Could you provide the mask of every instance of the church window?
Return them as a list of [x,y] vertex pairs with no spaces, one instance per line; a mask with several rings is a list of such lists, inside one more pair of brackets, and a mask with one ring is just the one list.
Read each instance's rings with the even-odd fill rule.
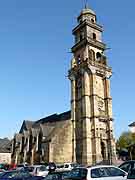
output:
[[96,33],[93,33],[93,39],[96,40]]
[[81,32],[80,37],[80,41],[83,39],[82,34]]
[[101,53],[97,52],[96,55],[97,60],[100,60],[101,58]]
[[75,37],[75,43],[79,42],[78,41],[78,37],[76,35]]
[[92,17],[91,21],[93,24],[95,22],[93,18]]
[[81,31],[80,34],[80,41],[84,39],[84,31]]

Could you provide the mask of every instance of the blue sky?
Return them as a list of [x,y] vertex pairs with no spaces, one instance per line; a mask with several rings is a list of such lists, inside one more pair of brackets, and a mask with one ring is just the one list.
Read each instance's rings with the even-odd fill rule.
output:
[[[70,83],[67,77],[67,73],[69,68],[71,56],[72,56],[69,52],[73,44],[73,39],[71,31],[76,24],[76,18],[79,14],[83,6],[83,0],[70,0],[66,1],[60,0],[55,1],[39,0],[4,0],[0,2],[0,123],[0,137],[12,137],[19,129],[24,119],[29,120],[35,120],[54,113],[60,113],[70,109]],[[135,85],[134,81],[135,53],[135,20],[134,22],[135,14],[134,8],[135,6],[135,1],[125,1],[121,0],[117,1],[97,0],[90,0],[89,3],[92,8],[96,11],[99,24],[102,24],[105,30],[103,36],[104,42],[106,42],[111,49],[107,54],[109,59],[109,63],[113,69],[113,75],[111,81],[111,92],[113,99],[113,111],[115,122],[115,136],[118,137],[123,131],[128,130],[128,124],[135,120]]]

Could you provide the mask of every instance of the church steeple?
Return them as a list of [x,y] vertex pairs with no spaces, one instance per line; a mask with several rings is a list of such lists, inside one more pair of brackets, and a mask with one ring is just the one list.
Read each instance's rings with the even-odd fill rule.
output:
[[[94,51],[94,58],[97,59],[102,56],[103,53],[106,48],[106,45],[103,43],[102,38],[102,34],[103,30],[102,26],[97,23],[96,13],[91,9],[87,7],[83,9],[77,19],[78,23],[78,25],[74,28],[72,32],[75,38],[74,45],[72,48],[72,52],[73,52],[75,57],[77,61],[85,60],[85,58],[89,58],[89,51],[90,49]],[[85,51],[82,52],[82,49],[85,48]]]
[[71,81],[71,115],[73,130],[73,161],[83,164],[90,164],[95,163],[99,161],[105,160],[109,160],[111,162],[113,157],[115,157],[115,145],[113,136],[112,113],[112,99],[110,95],[110,78],[112,71],[107,62],[107,57],[103,54],[106,47],[102,40],[102,34],[103,30],[102,26],[97,23],[97,19],[96,14],[91,8],[85,7],[81,12],[77,19],[78,23],[72,32],[75,38],[74,44],[71,49],[73,54],[73,58],[71,62],[71,68],[69,71],[69,78]]
[[85,20],[86,19],[94,23],[95,21],[96,23],[96,14],[93,10],[88,7],[88,5],[85,5],[85,7],[81,12],[77,19],[79,23],[80,22],[81,22]]

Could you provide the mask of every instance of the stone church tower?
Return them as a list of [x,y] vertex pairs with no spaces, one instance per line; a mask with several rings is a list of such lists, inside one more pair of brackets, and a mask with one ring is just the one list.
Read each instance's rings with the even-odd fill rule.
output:
[[73,155],[72,160],[79,163],[84,164],[93,164],[102,161],[109,161],[110,164],[115,157],[115,142],[113,134],[113,128],[112,105],[112,99],[110,93],[110,78],[112,74],[112,69],[108,65],[107,58],[104,53],[106,49],[106,45],[102,41],[102,34],[103,30],[101,25],[97,24],[97,20],[95,12],[89,8],[86,8],[82,10],[78,18],[77,17],[78,24],[72,31],[75,38],[75,42],[72,48],[73,58],[71,62],[71,68],[69,71],[69,78],[71,82],[71,109],[72,131],[72,149]]

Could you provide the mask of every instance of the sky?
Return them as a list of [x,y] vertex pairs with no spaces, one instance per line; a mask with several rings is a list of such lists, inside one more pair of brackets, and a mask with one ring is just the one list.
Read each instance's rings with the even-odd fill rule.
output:
[[[73,45],[74,40],[72,34],[72,30],[77,24],[76,19],[80,12],[84,6],[83,0],[55,0],[51,1],[45,0],[1,0],[0,3],[0,138],[7,137],[12,138],[14,134],[19,131],[23,120],[37,120],[43,117],[56,113],[61,113],[70,109],[70,82],[67,77],[69,67],[72,56],[70,50]],[[98,21],[99,24],[103,25],[104,30],[103,39],[110,49],[107,53],[109,65],[113,68],[113,75],[111,79],[111,93],[113,100],[113,110],[115,133],[115,137],[118,138],[122,132],[128,130],[128,125],[135,120],[135,82],[134,78],[135,68],[135,13],[134,9],[135,5],[135,1],[112,0],[89,0],[89,6],[96,12]]]

